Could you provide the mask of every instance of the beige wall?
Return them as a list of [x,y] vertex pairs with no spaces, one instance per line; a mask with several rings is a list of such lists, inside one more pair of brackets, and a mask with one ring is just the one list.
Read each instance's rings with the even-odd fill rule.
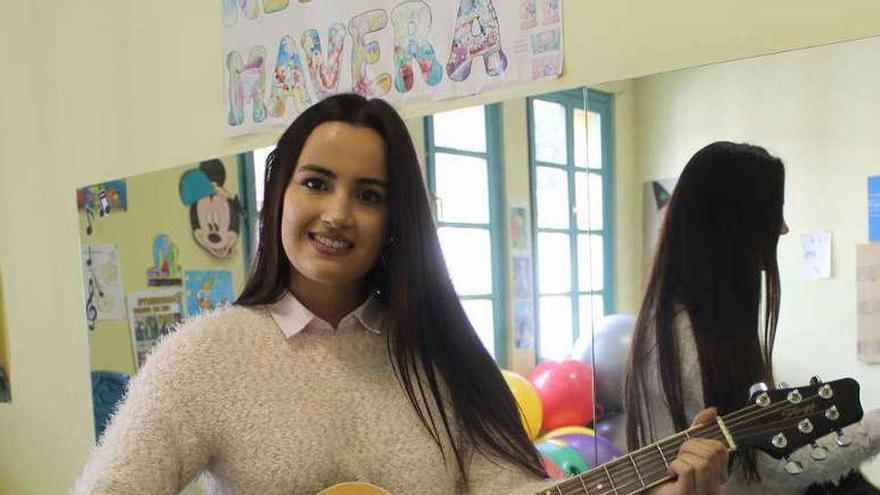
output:
[[[86,2],[9,2],[0,18],[0,66],[4,67],[0,98],[0,261],[14,402],[0,405],[0,493],[31,494],[63,494],[81,468],[93,437],[89,390],[87,333],[82,315],[77,216],[72,193],[77,186],[269,145],[275,137],[272,133],[227,140],[221,134],[220,12],[216,2],[206,0],[131,2],[98,0]],[[876,34],[880,29],[880,6],[874,0],[854,0],[844,9],[827,2],[810,6],[799,0],[750,0],[722,5],[695,0],[677,0],[671,3],[569,0],[565,9],[567,73],[561,80],[530,89],[520,89],[405,110],[411,116],[450,107],[653,73],[657,71]]]
[[[867,176],[880,174],[880,151],[875,143],[880,130],[880,39],[867,40],[758,58],[639,79],[635,83],[638,180],[632,193],[640,196],[640,182],[678,175],[686,160],[699,148],[715,140],[747,141],[766,147],[785,161],[787,170],[785,215],[792,231],[780,241],[779,256],[782,281],[782,309],[775,356],[778,378],[793,384],[805,383],[813,374],[828,379],[851,376],[860,381],[865,409],[880,407],[880,366],[861,364],[856,359],[855,245],[867,242]],[[833,232],[832,278],[828,280],[807,280],[800,273],[800,234],[829,229]],[[880,481],[880,462],[875,461],[867,468],[874,480]]]

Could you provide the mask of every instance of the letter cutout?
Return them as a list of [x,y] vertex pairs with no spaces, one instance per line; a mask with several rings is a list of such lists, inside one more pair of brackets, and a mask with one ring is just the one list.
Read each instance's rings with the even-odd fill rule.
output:
[[281,11],[287,8],[289,4],[289,0],[263,0],[263,10],[266,14],[270,14],[276,12]]
[[472,60],[477,57],[483,57],[486,73],[491,76],[498,76],[506,70],[508,62],[501,46],[501,34],[497,15],[491,0],[461,0],[450,57],[446,67],[446,71],[450,78],[456,81],[463,81],[470,76]]
[[379,73],[374,80],[369,79],[367,72],[367,66],[376,63],[380,57],[380,47],[377,41],[367,42],[365,38],[367,34],[383,29],[388,24],[388,16],[384,10],[372,10],[356,16],[349,21],[349,31],[353,39],[352,60],[352,75],[353,91],[365,97],[383,97],[390,91],[391,83],[391,76],[387,73]]
[[267,118],[267,114],[264,99],[266,76],[265,62],[266,54],[266,47],[254,46],[250,51],[247,64],[243,62],[240,54],[236,51],[231,52],[227,55],[226,64],[229,77],[229,106],[228,123],[232,126],[237,126],[243,124],[246,104],[250,103],[252,110],[252,118],[254,123],[262,122]]
[[305,32],[302,37],[302,46],[304,50],[311,79],[319,100],[338,92],[341,58],[347,34],[345,27],[339,23],[333,23],[330,27],[328,35],[328,55],[324,58],[319,32],[314,29]]
[[313,103],[305,83],[305,69],[298,49],[292,37],[288,35],[283,37],[279,43],[278,55],[269,100],[269,107],[272,117],[282,117],[286,114],[288,98],[292,98],[296,113],[300,113]]
[[256,19],[259,13],[259,0],[223,0],[223,23],[227,26],[233,26],[238,20],[238,14],[239,10],[243,12],[248,19]]
[[398,5],[392,12],[392,23],[394,27],[395,39],[394,60],[396,72],[394,83],[396,89],[401,93],[410,92],[414,83],[413,76],[412,59],[415,58],[426,82],[430,87],[441,83],[443,70],[441,64],[437,61],[434,48],[427,38],[432,24],[432,13],[430,7],[422,1],[410,1]]

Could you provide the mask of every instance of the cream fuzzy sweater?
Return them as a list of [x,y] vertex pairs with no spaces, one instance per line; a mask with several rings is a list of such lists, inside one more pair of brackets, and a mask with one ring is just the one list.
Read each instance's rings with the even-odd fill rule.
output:
[[310,328],[286,339],[266,307],[231,307],[188,322],[159,345],[132,382],[126,398],[91,456],[74,490],[74,494],[174,494],[198,476],[203,487],[211,494],[312,494],[342,481],[368,481],[398,495],[531,493],[542,485],[533,475],[476,453],[469,456],[469,486],[462,485],[451,453],[445,459],[420,422],[393,374],[385,337],[352,325],[335,330]]
[[[800,495],[805,487],[811,483],[827,481],[837,481],[841,475],[865,461],[880,450],[880,410],[867,412],[862,422],[844,429],[854,441],[844,449],[835,445],[833,436],[827,436],[817,441],[831,453],[825,461],[814,461],[809,454],[810,446],[799,449],[790,457],[804,464],[804,473],[793,476],[785,472],[783,463],[761,452],[756,453],[759,472],[762,478],[761,484],[748,484],[740,477],[732,476],[722,488],[723,495]],[[675,328],[678,347],[682,393],[686,417],[693,418],[697,412],[712,404],[704,405],[700,364],[691,324],[686,312],[682,311],[678,315]],[[656,354],[651,354],[647,370],[646,396],[645,400],[654,439],[658,440],[675,433],[675,431],[663,391]]]

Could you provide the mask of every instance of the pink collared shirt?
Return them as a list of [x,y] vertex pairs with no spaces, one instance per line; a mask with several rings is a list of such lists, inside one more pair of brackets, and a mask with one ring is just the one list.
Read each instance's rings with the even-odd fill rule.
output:
[[[290,338],[307,329],[335,331],[333,327],[326,321],[318,317],[303,305],[291,292],[287,291],[281,300],[268,306],[270,314],[286,338]],[[338,329],[342,330],[352,328],[356,326],[375,334],[381,334],[384,317],[384,306],[375,296],[370,296],[363,304],[347,315],[340,321]]]

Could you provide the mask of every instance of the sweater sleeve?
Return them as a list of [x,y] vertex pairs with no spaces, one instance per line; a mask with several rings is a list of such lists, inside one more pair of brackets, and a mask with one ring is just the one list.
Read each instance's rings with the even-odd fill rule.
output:
[[73,495],[128,494],[136,495],[173,494],[179,492],[204,469],[208,458],[206,443],[198,428],[200,411],[198,387],[199,368],[194,337],[199,333],[194,324],[187,324],[176,332],[163,339],[131,382],[125,398],[105,431],[97,448],[93,450],[73,491]]

